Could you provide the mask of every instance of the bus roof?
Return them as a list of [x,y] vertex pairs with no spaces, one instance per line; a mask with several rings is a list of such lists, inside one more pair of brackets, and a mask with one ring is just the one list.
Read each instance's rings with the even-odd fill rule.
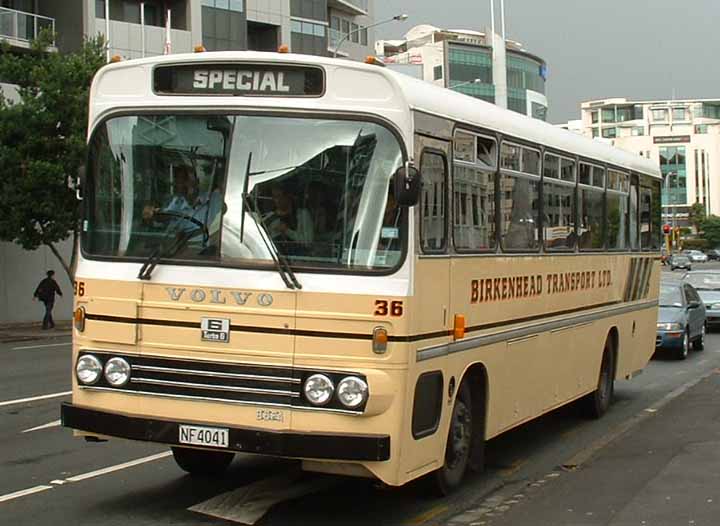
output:
[[[102,105],[107,110],[111,99],[117,104],[131,104],[132,94],[127,91],[130,80],[145,83],[145,88],[138,87],[143,96],[151,93],[151,67],[163,64],[185,64],[201,62],[252,62],[317,65],[325,69],[327,77],[327,92],[323,97],[312,99],[295,99],[295,104],[304,104],[316,108],[322,105],[322,99],[331,99],[340,82],[354,82],[349,88],[356,95],[355,108],[367,102],[368,112],[377,111],[390,104],[399,111],[412,109],[447,118],[454,121],[502,133],[516,138],[598,161],[607,163],[660,178],[659,166],[649,160],[609,145],[502,108],[490,103],[381,67],[348,60],[306,55],[240,51],[170,55],[126,61],[108,65],[100,70],[93,82],[91,101],[104,98]],[[372,73],[372,77],[382,76],[394,93],[382,95],[382,103],[356,84],[359,78],[344,76],[342,72]],[[268,97],[252,97],[253,103],[268,106]],[[91,123],[101,108],[91,108]],[[383,87],[375,83],[371,87],[376,90]],[[206,97],[193,97],[201,100],[207,105]],[[129,69],[135,69],[136,74],[129,74]],[[239,102],[237,97],[231,97],[235,103]],[[110,90],[99,89],[103,85]],[[344,93],[343,100],[349,100]],[[117,84],[122,79],[122,87]],[[121,73],[121,77],[112,73]]]

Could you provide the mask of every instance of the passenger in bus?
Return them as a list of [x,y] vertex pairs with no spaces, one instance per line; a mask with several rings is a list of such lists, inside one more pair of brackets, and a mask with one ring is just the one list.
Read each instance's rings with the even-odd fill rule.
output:
[[302,255],[306,253],[309,246],[314,241],[313,222],[312,216],[306,208],[297,207],[292,197],[286,188],[278,184],[271,189],[273,206],[273,210],[262,219],[279,250],[286,254],[293,255]]
[[336,229],[337,207],[332,197],[330,196],[326,185],[319,181],[312,181],[306,188],[304,196],[304,201],[305,207],[312,217],[314,238],[313,249],[313,255],[322,256],[329,256],[332,248],[332,242]]

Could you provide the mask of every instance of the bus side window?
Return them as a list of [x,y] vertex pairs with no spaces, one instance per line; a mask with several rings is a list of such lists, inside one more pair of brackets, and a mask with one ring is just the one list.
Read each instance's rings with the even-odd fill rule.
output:
[[446,225],[447,177],[447,166],[445,156],[439,153],[425,150],[422,155],[420,168],[422,180],[422,190],[420,202],[420,232],[422,249],[423,253],[435,253],[444,252],[447,246]]
[[641,187],[640,192],[640,245],[642,250],[647,250],[651,248],[651,192],[649,188]]
[[638,181],[636,175],[632,175],[631,180],[629,200],[629,235],[630,247],[633,251],[639,249],[638,226]]

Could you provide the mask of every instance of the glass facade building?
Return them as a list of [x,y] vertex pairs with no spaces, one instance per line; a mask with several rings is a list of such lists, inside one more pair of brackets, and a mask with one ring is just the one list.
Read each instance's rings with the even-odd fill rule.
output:
[[686,151],[685,146],[673,146],[671,147],[659,147],[659,153],[660,167],[666,185],[662,197],[662,206],[668,206],[685,205],[688,199],[687,190]]

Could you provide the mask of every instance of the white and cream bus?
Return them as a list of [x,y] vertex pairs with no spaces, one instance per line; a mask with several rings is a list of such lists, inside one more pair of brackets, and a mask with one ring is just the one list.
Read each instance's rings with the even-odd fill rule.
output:
[[169,56],[111,64],[96,74],[91,93],[88,165],[82,186],[84,209],[80,260],[77,270],[72,402],[62,405],[62,422],[90,441],[115,437],[170,445],[180,467],[193,474],[213,474],[227,467],[236,451],[300,459],[305,470],[375,478],[393,486],[430,474],[444,492],[459,484],[467,468],[481,468],[485,441],[564,404],[578,400],[596,418],[608,409],[615,379],[638,375],[654,351],[660,244],[660,176],[658,168],[642,158],[468,97],[372,65],[292,54],[229,52]]

